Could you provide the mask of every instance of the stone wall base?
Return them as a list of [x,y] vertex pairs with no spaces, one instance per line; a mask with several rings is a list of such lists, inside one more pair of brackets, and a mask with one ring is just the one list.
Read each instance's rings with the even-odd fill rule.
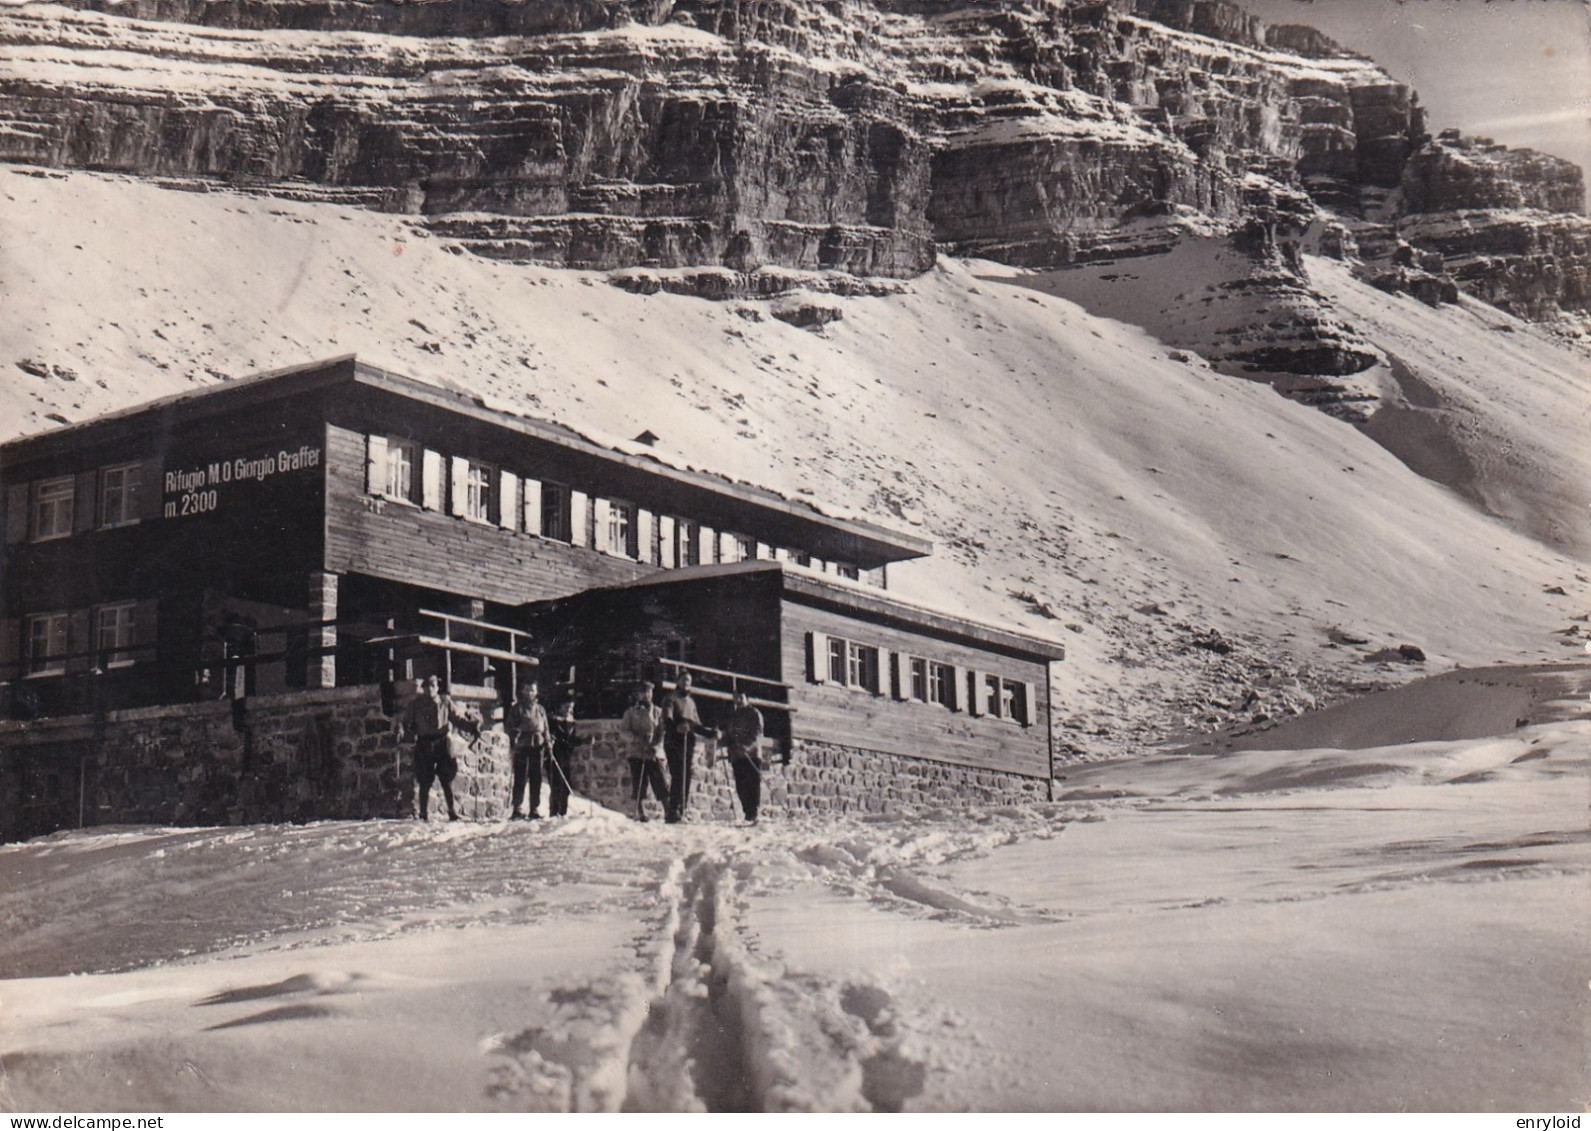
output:
[[[761,809],[766,816],[812,811],[886,814],[923,806],[953,807],[1028,804],[1048,800],[1048,784],[1044,779],[799,739],[794,741],[788,766],[775,760],[764,770]],[[597,720],[580,723],[585,743],[577,749],[572,774],[574,789],[606,806],[627,814],[633,813],[627,745],[616,721]],[[732,821],[741,816],[727,760],[710,755],[711,744],[701,744],[695,757],[689,812],[696,819]],[[663,808],[648,797],[644,807],[649,817],[661,817]]]
[[[0,724],[0,843],[68,828],[121,824],[216,825],[413,816],[416,809],[411,742],[400,743],[378,687],[364,686],[255,697],[240,709],[221,701]],[[808,811],[890,813],[910,807],[1015,804],[1046,800],[1047,783],[1042,779],[797,739],[788,765],[774,761],[763,771],[762,812],[770,816]],[[500,725],[488,725],[477,743],[454,742],[461,769],[454,786],[459,816],[475,820],[504,819],[510,810],[511,772],[507,741]],[[621,813],[634,813],[627,748],[617,720],[588,720],[579,725],[584,740],[573,757],[571,780],[575,791]],[[695,757],[689,812],[693,819],[732,822],[741,816],[727,760],[715,758],[712,742],[702,742]],[[440,788],[434,786],[429,807],[433,821],[446,814]],[[661,819],[662,804],[648,796],[646,813]]]
[[[238,708],[223,701],[0,724],[0,841],[13,841],[65,828],[117,824],[218,825],[348,818],[407,817],[416,811],[411,742],[398,742],[395,719],[384,711],[380,687],[362,686],[255,697]],[[511,778],[506,741],[500,728],[487,729],[478,743],[455,745],[461,768],[455,788],[460,817],[488,820],[506,815]],[[432,817],[446,812],[440,789],[433,787]]]

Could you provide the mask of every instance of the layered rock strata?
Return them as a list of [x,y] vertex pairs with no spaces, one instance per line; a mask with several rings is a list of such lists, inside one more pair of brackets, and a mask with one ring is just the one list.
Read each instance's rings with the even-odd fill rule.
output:
[[[1252,175],[1306,192],[1315,206],[1388,227],[1389,237],[1464,260],[1451,277],[1536,318],[1585,306],[1576,186],[1560,162],[1428,141],[1415,92],[1308,27],[1269,26],[1225,0],[1010,0],[970,6],[953,0],[554,0],[531,4],[484,0],[75,0],[68,6],[27,3],[0,8],[0,160],[203,180],[413,213],[480,254],[592,268],[719,266],[746,273],[762,266],[905,277],[924,271],[938,248],[1043,268],[1163,251],[1187,232],[1240,231],[1255,219],[1245,186]],[[1480,259],[1421,218],[1499,209],[1536,211],[1556,223],[1493,238],[1527,248]]]

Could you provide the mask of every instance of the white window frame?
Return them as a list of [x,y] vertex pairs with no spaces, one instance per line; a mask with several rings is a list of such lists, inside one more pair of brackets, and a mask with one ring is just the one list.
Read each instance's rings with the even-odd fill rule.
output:
[[905,685],[902,690],[906,692],[905,698],[917,702],[926,703],[931,702],[929,677],[930,661],[923,657],[911,656],[903,656],[907,665]]
[[491,504],[496,490],[495,484],[497,471],[494,466],[470,459],[466,465],[464,493],[465,512],[463,516],[468,520],[490,524],[494,523]]
[[420,489],[421,449],[417,443],[389,438],[386,441],[386,456],[383,471],[383,496],[388,499],[415,504],[419,503]]
[[[72,475],[38,481],[34,486],[33,509],[33,541],[53,540],[71,535],[73,529],[74,511],[75,479]],[[46,525],[45,517],[47,513],[51,520]]]
[[[66,657],[69,646],[69,614],[64,611],[30,615],[26,618],[27,674],[29,678],[62,675],[66,669]],[[42,655],[37,644],[42,635],[44,641]]]
[[929,660],[928,673],[928,701],[953,711],[958,709],[957,671],[956,666]]
[[135,524],[140,520],[136,511],[137,493],[140,487],[141,464],[133,462],[108,466],[100,470],[99,491],[100,516],[99,529],[109,529]]
[[[95,655],[102,668],[107,670],[131,666],[136,658],[133,651],[136,629],[136,601],[99,606],[94,612]],[[107,630],[111,638],[107,642]],[[107,614],[111,618],[107,624]]]
[[1033,704],[1029,701],[1031,696],[1030,686],[1022,681],[1002,679],[1002,708],[1005,717],[1025,727],[1033,725]]
[[606,529],[603,533],[606,549],[611,555],[632,558],[638,557],[638,524],[635,504],[620,500],[608,500]]

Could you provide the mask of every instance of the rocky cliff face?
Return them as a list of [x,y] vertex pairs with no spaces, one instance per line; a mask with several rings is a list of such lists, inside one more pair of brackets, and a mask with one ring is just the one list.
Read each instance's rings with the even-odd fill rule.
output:
[[25,4],[0,10],[10,62],[0,77],[0,160],[229,184],[419,214],[439,232],[482,254],[592,268],[767,265],[902,277],[925,271],[937,248],[1045,268],[1163,251],[1191,231],[1278,234],[1257,199],[1303,190],[1307,210],[1340,214],[1386,285],[1415,286],[1391,259],[1402,244],[1442,256],[1422,269],[1439,299],[1452,282],[1536,318],[1587,307],[1583,185],[1565,163],[1451,139],[1429,144],[1415,93],[1307,27],[1270,27],[1223,0],[1012,0],[972,6],[938,0],[551,0],[531,4],[489,0],[77,0],[69,6]]

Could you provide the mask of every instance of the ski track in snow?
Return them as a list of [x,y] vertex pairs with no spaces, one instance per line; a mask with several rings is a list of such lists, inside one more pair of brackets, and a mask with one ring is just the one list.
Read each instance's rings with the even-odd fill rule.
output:
[[[74,831],[0,849],[0,998],[23,1001],[19,1026],[0,1051],[9,1080],[0,1107],[34,1106],[43,1064],[94,1063],[94,1054],[50,1052],[51,1034],[91,1009],[127,1018],[188,1003],[199,1029],[164,1037],[159,1051],[208,1074],[205,1042],[270,1040],[277,1031],[343,1025],[425,986],[380,947],[408,946],[425,974],[450,984],[439,957],[455,963],[539,936],[553,949],[613,926],[615,945],[564,956],[568,969],[478,960],[479,971],[507,970],[490,1019],[463,1009],[474,1046],[447,1053],[477,1067],[458,1102],[495,1111],[898,1111],[960,1095],[945,1079],[1015,1064],[1002,1035],[901,968],[848,956],[842,944],[805,941],[853,928],[996,955],[1009,931],[1014,954],[1048,931],[1065,962],[1089,931],[1138,930],[1208,915],[1292,914],[1287,906],[1344,906],[1385,893],[1463,907],[1477,883],[1519,893],[1591,875],[1583,801],[1591,723],[1566,719],[1495,739],[1352,751],[1266,752],[1151,758],[1073,772],[1068,799],[1024,809],[771,820],[754,829],[703,824],[660,830],[579,804],[574,818],[530,824],[359,822],[221,829]],[[28,1002],[29,977],[89,996],[56,1012]],[[217,1092],[173,1092],[149,1103],[217,1109]],[[140,1051],[103,1052],[131,1081]],[[59,974],[121,970],[82,982]]]

